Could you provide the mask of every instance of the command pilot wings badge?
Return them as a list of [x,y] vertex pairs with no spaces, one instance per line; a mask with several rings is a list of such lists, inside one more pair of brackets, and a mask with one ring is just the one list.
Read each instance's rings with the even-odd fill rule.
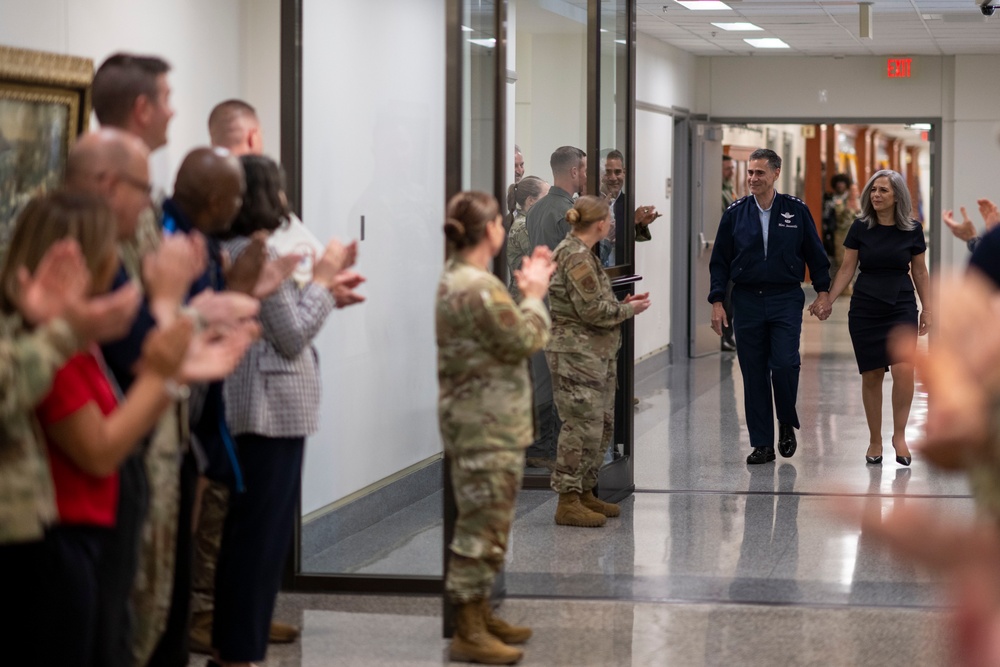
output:
[[781,213],[782,221],[779,221],[778,226],[788,228],[797,228],[795,222],[793,222],[794,214],[785,212]]

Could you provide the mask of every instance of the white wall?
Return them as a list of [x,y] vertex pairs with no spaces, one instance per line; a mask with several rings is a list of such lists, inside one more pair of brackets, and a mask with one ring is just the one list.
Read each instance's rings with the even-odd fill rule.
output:
[[[670,343],[670,317],[675,298],[686,304],[686,286],[671,285],[671,226],[684,222],[672,220],[672,201],[666,197],[666,180],[673,177],[673,117],[641,108],[636,115],[636,151],[634,168],[629,170],[629,182],[635,187],[636,205],[654,205],[663,215],[651,227],[652,241],[635,244],[636,272],[644,277],[637,287],[638,291],[650,291],[653,305],[648,311],[635,319],[635,359],[641,359],[663,349]],[[693,108],[695,100],[696,57],[639,33],[636,58],[636,101],[663,107]],[[673,341],[676,346],[686,349],[686,341]]]
[[[997,110],[1000,106],[1000,79],[995,56],[914,57],[912,79],[888,79],[885,74],[885,59],[876,57],[840,58],[743,57],[722,57],[701,59],[698,110],[713,117],[775,121],[785,118],[890,119],[913,118],[942,118],[940,154],[942,173],[942,201],[945,208],[971,205],[978,196],[998,196],[994,169],[1000,161],[1000,126],[997,122]],[[946,264],[964,264],[968,257],[964,243],[955,241],[949,234],[943,234],[942,261]],[[941,211],[926,211],[932,224],[938,224]],[[781,82],[781,86],[765,86],[763,82]]]
[[159,188],[172,189],[174,172],[185,154],[193,147],[207,143],[207,116],[214,104],[225,98],[242,96],[241,0],[172,0],[168,2],[147,0],[0,0],[0,44],[17,47],[92,58],[96,68],[106,57],[117,51],[159,55],[171,63],[172,104],[176,113],[169,130],[169,145],[155,153],[151,161],[153,179]]
[[551,182],[552,176],[548,160],[555,149],[564,145],[571,145],[586,150],[586,37],[581,34],[544,34],[518,33],[516,59],[518,80],[515,85],[516,94],[515,111],[515,140],[524,152],[526,175],[535,175]]
[[365,240],[360,243],[358,270],[369,279],[362,289],[368,302],[333,314],[318,339],[324,388],[320,432],[309,440],[303,484],[302,513],[314,511],[441,451],[437,422],[437,393],[434,298],[443,262],[445,123],[445,6],[438,0],[388,0],[372,4],[310,0],[304,3],[303,66],[303,221],[321,237],[358,238],[361,215],[365,216]]

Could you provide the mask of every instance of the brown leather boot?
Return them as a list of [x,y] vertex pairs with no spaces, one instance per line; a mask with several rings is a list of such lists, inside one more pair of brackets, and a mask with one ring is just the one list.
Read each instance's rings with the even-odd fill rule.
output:
[[620,514],[620,508],[619,504],[609,503],[601,500],[595,496],[592,490],[588,490],[582,494],[580,499],[583,506],[592,511],[603,515],[607,517],[618,517]]
[[524,626],[517,626],[511,625],[493,614],[492,605],[488,599],[483,599],[482,604],[482,613],[486,628],[488,632],[498,638],[506,644],[524,644],[533,634],[531,628]]
[[450,659],[454,661],[467,662],[476,662],[484,664],[514,664],[524,656],[521,650],[508,646],[486,629],[482,608],[483,600],[477,600],[458,605],[456,611],[456,629],[450,648]]
[[605,525],[607,519],[604,515],[593,511],[584,506],[580,499],[581,494],[576,492],[559,493],[559,499],[555,515],[555,522],[560,525],[583,527],[601,527]]
[[292,643],[297,639],[300,633],[299,629],[291,625],[277,621],[272,621],[269,631],[269,635],[268,639],[269,643]]

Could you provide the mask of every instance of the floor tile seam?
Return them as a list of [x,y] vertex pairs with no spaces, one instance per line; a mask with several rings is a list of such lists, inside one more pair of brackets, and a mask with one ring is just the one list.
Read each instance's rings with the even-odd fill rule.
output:
[[952,611],[954,609],[946,605],[909,605],[887,604],[883,605],[840,603],[798,602],[755,600],[723,600],[708,598],[632,597],[616,596],[549,595],[545,596],[506,593],[504,599],[509,600],[547,602],[563,602],[624,603],[672,606],[686,606],[779,607],[784,608],[849,611],[854,610],[921,612],[932,612],[936,613]]
[[[746,491],[707,489],[638,489],[633,490],[633,494],[668,495],[748,495],[796,496],[813,497],[849,497],[866,498],[870,497],[895,498],[898,494],[888,493],[844,492],[796,491]],[[972,494],[936,494],[922,493],[920,494],[902,494],[905,498],[920,499],[973,499]]]

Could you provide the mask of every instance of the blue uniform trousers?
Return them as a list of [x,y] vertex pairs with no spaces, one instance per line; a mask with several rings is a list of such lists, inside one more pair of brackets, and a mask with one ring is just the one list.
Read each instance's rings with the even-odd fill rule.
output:
[[797,393],[800,364],[799,347],[805,294],[799,286],[761,288],[751,285],[737,285],[732,292],[735,334],[738,341],[737,354],[743,378],[746,418],[751,447],[774,447],[774,414],[775,410],[779,422],[799,428],[799,422],[795,406]]

